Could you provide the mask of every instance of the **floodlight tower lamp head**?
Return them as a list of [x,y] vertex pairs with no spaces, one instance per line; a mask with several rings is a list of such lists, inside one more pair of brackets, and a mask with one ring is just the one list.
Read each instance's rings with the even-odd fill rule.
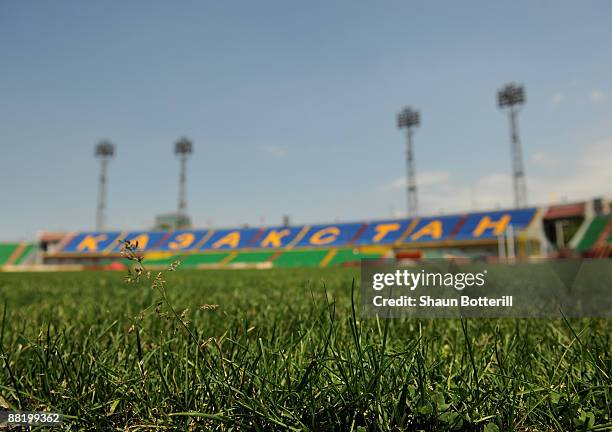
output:
[[192,141],[186,138],[180,138],[175,144],[175,154],[181,156],[185,156],[193,153],[193,146]]
[[526,98],[523,86],[511,83],[498,90],[497,99],[499,108],[511,107],[517,105],[521,105],[526,102]]
[[420,112],[412,109],[411,107],[406,107],[398,114],[397,118],[397,122],[398,128],[409,128],[414,126],[418,126],[420,123]]
[[97,144],[95,150],[95,156],[101,158],[110,158],[114,156],[115,152],[115,147],[110,141],[104,140]]

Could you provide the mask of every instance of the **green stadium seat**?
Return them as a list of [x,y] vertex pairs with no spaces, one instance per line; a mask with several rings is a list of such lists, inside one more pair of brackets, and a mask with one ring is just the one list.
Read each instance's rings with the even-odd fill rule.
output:
[[376,259],[381,257],[381,254],[374,254],[372,253],[368,254],[360,253],[358,249],[348,248],[338,250],[337,252],[327,265],[330,266],[340,265],[352,262],[357,262],[363,259]]
[[328,248],[321,250],[293,250],[285,251],[273,261],[274,267],[314,267],[319,266],[321,262],[329,252]]
[[18,243],[0,243],[0,265],[17,265],[24,264],[27,259],[30,255],[35,249],[34,244]]
[[275,251],[266,251],[264,252],[241,252],[237,254],[234,258],[229,261],[231,263],[260,263],[269,261],[272,256],[274,255]]
[[585,252],[591,249],[594,245],[610,220],[608,216],[599,216],[594,218],[584,235],[577,246],[577,250],[581,252]]
[[14,263],[15,265],[19,265],[24,264],[24,263],[28,258],[35,250],[35,245],[33,244],[28,244],[17,258]]
[[181,257],[177,257],[177,259],[181,259],[182,263],[181,266],[188,267],[196,267],[200,265],[220,264],[231,253],[204,253],[200,254],[191,254],[185,255]]
[[0,244],[0,265],[4,265],[9,259],[11,257],[15,250],[18,246],[18,244]]

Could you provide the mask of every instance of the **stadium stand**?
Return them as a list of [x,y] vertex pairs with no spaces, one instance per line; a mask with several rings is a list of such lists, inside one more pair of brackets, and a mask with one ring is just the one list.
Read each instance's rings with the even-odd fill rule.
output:
[[51,263],[85,263],[89,265],[104,265],[108,259],[120,259],[120,239],[126,239],[138,243],[138,249],[144,253],[150,265],[167,265],[179,259],[189,268],[257,266],[262,267],[287,267],[352,265],[364,258],[377,259],[398,248],[424,248],[444,245],[451,246],[489,245],[493,249],[497,247],[497,238],[511,226],[518,232],[525,231],[535,219],[537,208],[517,209],[431,217],[348,223],[303,225],[302,226],[199,230],[78,232],[69,234],[50,251],[44,254],[44,259]]
[[312,248],[321,247],[344,247],[354,245],[403,244],[422,242],[457,240],[466,241],[494,239],[512,225],[516,231],[524,229],[532,222],[536,211],[535,207],[527,209],[485,212],[462,215],[431,217],[392,221],[380,221],[346,224],[310,225],[288,228],[257,228],[210,230],[183,230],[175,232],[151,231],[115,232],[83,232],[74,234],[59,252],[71,254],[116,253],[120,251],[119,238],[137,242],[141,251],[166,251],[185,252],[231,250]]
[[[125,239],[136,242],[148,265],[162,268],[180,259],[184,268],[222,268],[319,267],[356,265],[363,259],[378,259],[382,258],[409,259],[452,257],[480,259],[498,256],[511,227],[518,257],[539,256],[560,256],[561,252],[592,257],[612,256],[612,217],[606,203],[599,199],[601,205],[595,206],[596,200],[577,203],[519,209],[485,211],[459,214],[343,223],[245,228],[159,230],[109,231],[86,231],[67,233],[47,232],[40,235],[37,246],[29,243],[0,243],[0,269],[17,272],[19,267],[55,266],[59,269],[99,268],[120,269],[128,263],[120,254],[120,240]],[[561,227],[566,247],[555,237]]]
[[6,266],[21,265],[28,260],[35,248],[35,245],[30,243],[0,243],[0,266]]
[[606,215],[601,216],[596,216],[590,223],[584,235],[580,240],[580,241],[575,249],[583,254],[583,255],[593,257],[604,257],[609,256],[612,252],[612,217]]

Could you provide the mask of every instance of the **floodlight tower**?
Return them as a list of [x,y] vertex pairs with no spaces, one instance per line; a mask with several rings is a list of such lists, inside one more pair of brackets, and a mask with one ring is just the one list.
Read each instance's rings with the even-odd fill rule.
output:
[[95,148],[95,157],[100,160],[100,173],[99,180],[98,199],[96,217],[96,230],[100,231],[104,229],[105,223],[106,195],[107,171],[107,167],[108,163],[115,153],[115,147],[110,141],[100,141]]
[[175,154],[179,157],[180,163],[179,186],[178,211],[178,216],[185,216],[187,207],[186,190],[186,167],[187,159],[193,152],[193,143],[188,139],[183,137],[175,143]]
[[497,101],[500,109],[508,109],[510,124],[513,179],[515,205],[516,209],[527,205],[527,189],[523,162],[521,145],[518,133],[517,116],[521,106],[526,102],[525,92],[523,86],[511,83],[497,91]]
[[406,161],[407,165],[407,208],[409,216],[416,216],[418,213],[418,201],[417,196],[416,173],[414,160],[413,139],[414,128],[420,125],[420,112],[406,106],[397,116],[397,125],[399,129],[406,128],[407,144],[407,157]]

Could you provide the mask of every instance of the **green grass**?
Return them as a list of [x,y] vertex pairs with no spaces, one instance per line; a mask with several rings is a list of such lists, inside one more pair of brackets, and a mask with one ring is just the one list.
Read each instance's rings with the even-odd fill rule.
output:
[[[345,431],[402,430],[533,431],[610,430],[612,398],[612,322],[608,320],[381,320],[362,320],[351,302],[353,278],[359,279],[358,269],[282,269],[258,271],[179,271],[168,274],[167,294],[177,313],[189,308],[183,319],[189,323],[189,334],[163,303],[155,310],[158,293],[145,283],[125,284],[121,273],[0,274],[2,326],[0,330],[0,404],[14,409],[54,411],[66,414],[66,430],[334,430]],[[200,310],[202,304],[219,304],[216,310]],[[360,305],[356,286],[354,305]]]

